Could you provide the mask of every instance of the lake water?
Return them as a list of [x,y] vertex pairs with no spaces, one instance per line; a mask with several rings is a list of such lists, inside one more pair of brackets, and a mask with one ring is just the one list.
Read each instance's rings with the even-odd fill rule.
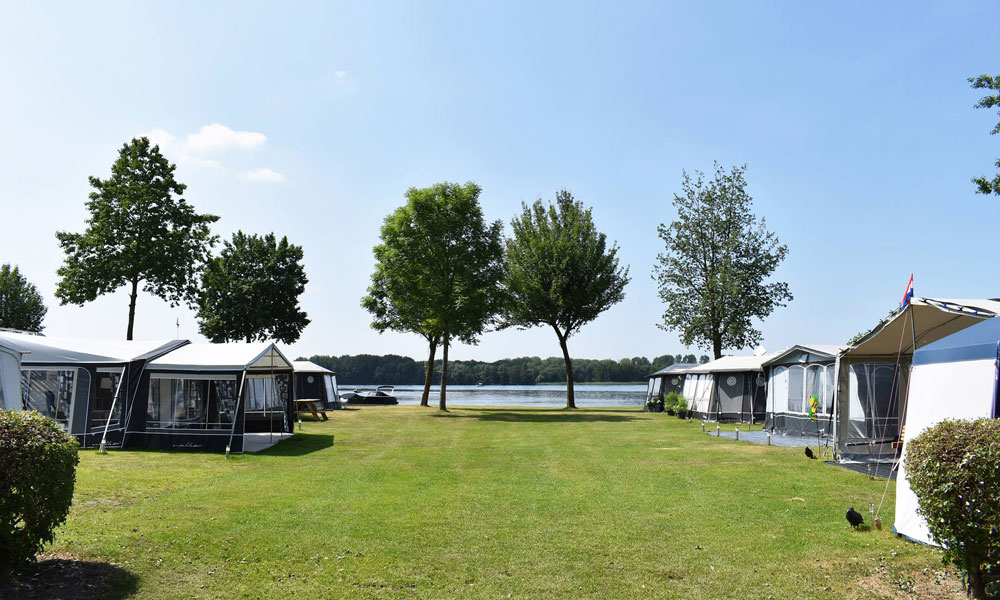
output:
[[[492,406],[565,407],[566,389],[564,385],[489,386],[469,386],[449,385],[447,389],[447,401],[449,405],[460,406]],[[575,399],[577,407],[642,407],[645,401],[646,385],[575,385]],[[396,386],[395,394],[401,405],[415,405],[419,403],[424,386]],[[439,400],[439,386],[431,386],[430,404],[435,405]],[[341,393],[352,391],[354,386],[345,385],[340,388]],[[375,386],[361,386],[361,390],[372,390]]]

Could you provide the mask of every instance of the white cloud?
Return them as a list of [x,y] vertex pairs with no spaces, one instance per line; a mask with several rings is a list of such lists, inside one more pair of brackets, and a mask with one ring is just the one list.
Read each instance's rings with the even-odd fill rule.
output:
[[[201,126],[197,132],[188,134],[182,139],[159,127],[155,127],[146,132],[139,133],[136,137],[145,136],[154,144],[159,146],[163,153],[179,164],[200,168],[218,168],[223,166],[219,160],[208,157],[216,153],[231,149],[242,150],[253,150],[262,147],[267,141],[267,137],[264,133],[251,131],[237,131],[218,123]],[[271,182],[280,182],[285,180],[284,176],[268,167],[241,172],[242,176],[249,180]]]
[[348,72],[343,70],[339,70],[334,72],[335,76],[339,78],[347,77],[348,73]]
[[286,180],[285,176],[269,168],[262,168],[244,172],[243,175],[248,180],[273,183],[282,182]]
[[236,131],[224,125],[216,123],[204,126],[196,133],[189,134],[183,144],[185,150],[193,153],[200,154],[233,148],[242,149],[251,149],[259,147],[265,144],[268,138],[264,133],[249,131]]

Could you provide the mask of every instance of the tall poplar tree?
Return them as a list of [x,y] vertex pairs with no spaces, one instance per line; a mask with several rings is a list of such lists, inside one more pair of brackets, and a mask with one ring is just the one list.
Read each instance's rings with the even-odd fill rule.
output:
[[682,178],[682,194],[675,194],[673,202],[678,217],[668,225],[660,224],[657,230],[666,247],[654,268],[654,276],[658,281],[660,298],[666,305],[661,328],[678,332],[683,344],[711,349],[715,359],[722,357],[722,349],[737,349],[757,345],[762,333],[753,327],[753,319],[763,319],[792,298],[787,283],[767,281],[787,254],[787,247],[781,244],[775,234],[767,230],[765,220],[756,218],[752,211],[752,197],[746,192],[745,165],[726,171],[716,163],[713,179],[706,181],[700,171],[693,180],[685,171]]
[[607,309],[624,299],[624,289],[629,281],[628,267],[620,268],[616,244],[608,245],[605,234],[596,230],[591,213],[566,190],[556,193],[556,203],[547,206],[539,199],[533,205],[522,204],[522,214],[511,222],[514,236],[506,241],[506,269],[505,286],[508,297],[504,321],[505,325],[526,328],[543,325],[552,328],[558,339],[564,360],[567,386],[566,408],[576,408],[572,362],[567,343],[569,338]]
[[181,303],[194,304],[197,296],[198,275],[216,238],[210,232],[209,225],[219,219],[215,215],[199,214],[181,196],[187,187],[174,178],[175,168],[146,137],[134,138],[122,146],[108,179],[88,178],[93,189],[86,205],[90,215],[83,233],[57,232],[56,236],[65,254],[65,262],[58,270],[59,280],[56,293],[62,304],[81,305],[125,286],[130,294],[126,339],[133,339],[137,297],[140,288],[176,306]]

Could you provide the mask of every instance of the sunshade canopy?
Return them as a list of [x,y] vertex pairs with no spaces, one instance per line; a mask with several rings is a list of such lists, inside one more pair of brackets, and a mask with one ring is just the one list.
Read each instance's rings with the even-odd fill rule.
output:
[[336,373],[319,365],[310,361],[293,361],[292,364],[294,372],[299,373],[318,373],[335,375]]
[[[874,356],[902,354],[912,354],[914,350],[941,339],[984,320],[1000,314],[1000,301],[989,299],[940,299],[913,297],[910,306],[898,309],[869,332],[857,343],[843,352],[844,356]],[[911,331],[911,313],[913,326]]]
[[0,342],[22,353],[22,365],[39,364],[93,363],[98,364],[119,364],[156,356],[188,343],[187,340],[136,341],[59,338],[24,333],[0,332]]
[[913,355],[913,365],[917,365],[989,359],[994,360],[998,357],[998,345],[1000,345],[1000,319],[988,319],[919,349]]
[[254,371],[287,370],[292,369],[292,364],[281,352],[273,342],[259,342],[257,343],[227,343],[217,344],[207,343],[189,344],[150,362],[148,369],[159,371],[240,371],[245,370]]

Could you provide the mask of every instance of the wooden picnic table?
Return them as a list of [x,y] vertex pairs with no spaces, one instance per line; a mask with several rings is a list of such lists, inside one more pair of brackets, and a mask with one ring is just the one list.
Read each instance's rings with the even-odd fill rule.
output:
[[308,411],[318,420],[329,420],[321,401],[317,399],[301,399],[296,400],[297,412],[300,413]]

